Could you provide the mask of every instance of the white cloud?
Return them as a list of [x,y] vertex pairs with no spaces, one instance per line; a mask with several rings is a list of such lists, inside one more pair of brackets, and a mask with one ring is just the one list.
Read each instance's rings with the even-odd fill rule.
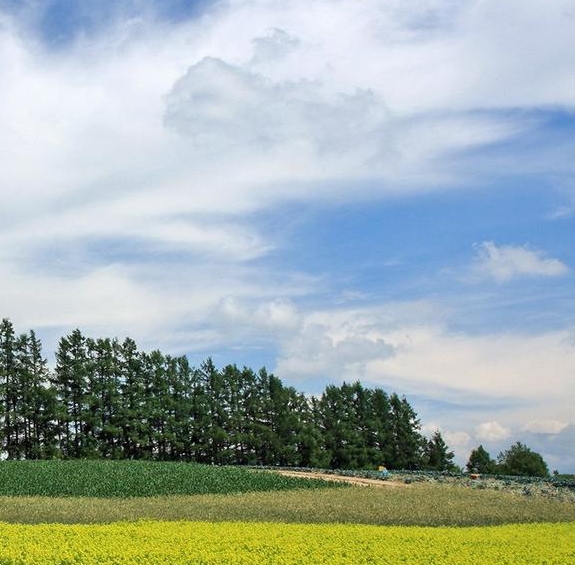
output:
[[465,450],[469,445],[472,440],[472,436],[468,432],[462,431],[451,431],[438,423],[432,422],[427,422],[421,426],[421,433],[428,438],[432,436],[436,431],[440,432],[444,440],[450,449],[455,449],[458,451]]
[[[374,304],[361,308],[338,308],[305,312],[294,308],[291,303],[288,330],[273,335],[279,353],[274,371],[283,378],[306,387],[314,386],[314,379],[342,382],[357,379],[390,392],[398,391],[408,397],[423,417],[424,433],[430,434],[439,429],[462,463],[461,454],[474,444],[483,443],[498,450],[508,447],[507,443],[521,439],[521,432],[560,432],[564,423],[572,421],[572,398],[575,393],[571,377],[575,368],[575,351],[568,331],[549,332],[538,334],[509,334],[494,332],[478,336],[451,332],[437,321],[442,319],[441,311],[422,304]],[[239,330],[228,319],[229,331],[235,333]],[[553,453],[553,446],[548,446],[549,453]]]
[[[393,331],[382,331],[381,334],[397,353],[385,361],[376,361],[370,364],[368,373],[372,379],[390,382],[395,386],[400,385],[411,394],[424,394],[434,397],[440,396],[446,400],[457,401],[464,397],[467,402],[473,402],[474,395],[485,401],[485,395],[502,400],[533,401],[539,396],[559,402],[565,414],[567,408],[563,398],[571,392],[568,376],[575,366],[575,349],[564,341],[569,332],[546,333],[539,335],[503,334],[495,332],[491,334],[476,336],[450,332],[441,326],[423,325],[407,326],[401,325]],[[547,381],[545,391],[541,391],[542,373]]]
[[561,421],[550,419],[546,419],[544,420],[533,420],[528,422],[522,427],[522,431],[540,434],[558,434],[568,427],[568,422]]
[[498,282],[507,282],[517,277],[528,276],[556,277],[564,275],[569,272],[568,267],[557,259],[546,257],[543,252],[527,248],[529,247],[508,245],[498,246],[492,242],[484,242],[476,247],[477,253],[474,264],[471,270],[471,277],[481,279],[492,279]]
[[273,159],[280,155],[299,155],[300,162],[309,164],[304,169],[310,177],[363,176],[378,169],[370,161],[376,160],[389,135],[385,108],[372,92],[364,91],[333,93],[326,90],[320,83],[305,81],[275,83],[245,67],[233,66],[215,58],[206,58],[189,68],[186,74],[178,80],[167,96],[165,122],[167,126],[183,135],[194,150],[220,155],[241,149],[243,156],[249,150],[266,154]]
[[429,437],[433,435],[436,431],[438,431],[442,432],[441,427],[440,425],[435,422],[427,422],[421,426],[421,432],[424,436]]
[[459,451],[465,450],[470,444],[472,440],[472,436],[468,433],[463,431],[457,431],[453,432],[447,431],[444,434],[444,438],[448,446],[453,449]]
[[[358,378],[389,390],[400,390],[410,396],[415,395],[461,406],[478,405],[474,411],[452,409],[450,413],[458,421],[437,423],[447,430],[467,431],[481,423],[482,413],[495,414],[504,426],[519,428],[529,420],[556,419],[570,421],[571,408],[569,400],[575,394],[570,376],[575,370],[575,349],[569,339],[569,330],[535,334],[510,334],[495,332],[482,335],[470,335],[452,332],[439,322],[442,317],[441,310],[421,304],[373,304],[359,308],[338,308],[300,312],[289,319],[297,320],[277,343],[279,354],[275,370],[285,378],[301,380],[323,375],[349,380]],[[542,374],[545,380],[545,388],[541,388]]]
[[[447,69],[454,74],[453,84],[462,83],[458,75],[471,67],[452,58],[461,51],[451,47],[472,34],[476,8],[463,5],[456,8],[429,2],[426,11],[399,5],[395,2],[338,3],[315,1],[310,13],[309,3],[293,2],[280,4],[255,2],[220,4],[209,16],[170,28],[143,20],[115,25],[91,41],[72,45],[69,52],[45,53],[8,27],[3,28],[0,50],[3,72],[1,100],[5,155],[4,182],[17,191],[2,215],[14,214],[24,202],[37,208],[46,204],[67,205],[62,195],[87,196],[96,192],[121,201],[173,202],[191,210],[203,206],[243,211],[246,201],[259,207],[291,194],[280,184],[294,180],[377,174],[405,186],[409,178],[421,184],[422,177],[448,180],[452,153],[515,135],[518,125],[514,120],[469,113],[478,103],[461,94],[455,98],[450,84],[438,80],[437,73]],[[240,142],[243,150],[237,157],[243,168],[219,154],[215,179],[212,165],[196,154],[197,142],[217,138],[221,143]],[[161,128],[167,102],[167,122],[188,135],[182,140]],[[499,93],[500,83],[481,73],[480,81]],[[259,155],[262,144],[282,149],[280,155]],[[299,199],[316,195],[310,190],[296,194]],[[464,103],[454,114],[454,98]],[[380,190],[397,190],[385,183]],[[244,177],[249,169],[255,172],[252,178]]]
[[503,426],[499,423],[495,421],[488,422],[485,422],[476,427],[475,436],[480,440],[494,442],[508,439],[511,435],[511,430]]
[[302,318],[300,326],[280,343],[280,352],[276,367],[278,373],[292,379],[310,379],[314,377],[337,376],[337,380],[353,380],[366,378],[366,368],[370,361],[386,358],[394,354],[393,348],[378,332],[371,315],[361,310],[343,310],[328,312],[317,312],[311,313]]
[[[515,119],[475,112],[502,90],[500,74],[482,63],[486,72],[476,73],[484,91],[479,104],[475,83],[464,80],[472,67],[463,56],[482,57],[485,50],[474,50],[488,29],[494,42],[507,42],[509,18],[515,22],[513,28],[537,28],[539,19],[555,21],[555,34],[543,37],[546,27],[531,36],[542,56],[528,60],[509,45],[501,51],[536,71],[555,41],[569,42],[559,2],[550,7],[537,2],[518,21],[512,10],[499,14],[495,28],[489,18],[498,5],[487,1],[480,10],[475,4],[426,2],[424,9],[393,1],[341,2],[223,2],[202,17],[171,26],[143,18],[117,22],[90,38],[56,52],[47,51],[14,22],[5,18],[0,33],[0,110],[3,163],[0,242],[19,256],[34,255],[39,235],[62,247],[79,238],[95,240],[123,235],[158,246],[246,260],[262,256],[275,244],[255,229],[228,218],[269,207],[286,200],[369,198],[373,191],[392,193],[420,190],[427,180],[445,187],[458,174],[453,166],[457,153],[516,135],[524,126]],[[349,191],[341,179],[356,180],[376,177],[382,182]],[[559,73],[568,60],[554,52],[553,67]],[[528,103],[547,103],[556,85]]]

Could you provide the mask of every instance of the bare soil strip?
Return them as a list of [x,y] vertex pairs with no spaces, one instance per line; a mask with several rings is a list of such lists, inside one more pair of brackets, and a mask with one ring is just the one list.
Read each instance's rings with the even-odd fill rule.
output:
[[381,487],[385,488],[390,487],[394,488],[398,487],[402,488],[410,486],[408,484],[392,481],[355,477],[340,475],[323,473],[299,471],[277,470],[276,472],[286,476],[302,478],[317,479],[338,482],[344,482],[356,485]]

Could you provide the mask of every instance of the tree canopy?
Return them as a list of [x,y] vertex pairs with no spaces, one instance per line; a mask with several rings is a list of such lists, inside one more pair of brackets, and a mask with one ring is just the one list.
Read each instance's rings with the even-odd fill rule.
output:
[[452,471],[456,469],[456,467],[453,461],[454,457],[454,453],[450,451],[439,430],[434,432],[432,439],[426,440],[424,447],[424,452],[423,456],[425,461],[425,466],[427,469],[441,471]]
[[469,459],[466,465],[467,470],[471,473],[475,473],[490,474],[495,472],[495,461],[490,456],[488,452],[484,449],[483,445],[480,445],[470,453]]
[[548,467],[541,455],[533,451],[521,442],[517,442],[508,449],[498,455],[498,471],[503,474],[512,475],[520,475],[540,477],[545,477],[549,476],[549,472]]
[[549,471],[547,465],[540,454],[534,452],[521,442],[517,442],[508,449],[498,454],[497,461],[492,460],[488,452],[484,449],[482,445],[472,451],[466,466],[468,471],[475,473],[509,475],[544,477],[549,476]]
[[157,351],[141,352],[132,339],[90,338],[77,329],[59,340],[54,370],[49,369],[34,331],[17,336],[10,321],[5,318],[0,325],[0,449],[8,459],[83,458],[177,460],[216,464],[244,464],[350,468],[373,468],[383,464],[392,469],[448,469],[453,456],[438,432],[430,441],[421,436],[419,418],[406,398],[378,389],[365,388],[360,382],[327,386],[321,395],[308,396],[285,384],[263,368],[257,371],[231,364],[219,370],[209,358],[196,368],[191,366],[185,356],[175,357]]

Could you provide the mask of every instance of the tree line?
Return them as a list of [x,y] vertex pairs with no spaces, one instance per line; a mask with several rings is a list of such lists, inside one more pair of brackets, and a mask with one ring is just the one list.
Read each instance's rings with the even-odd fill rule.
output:
[[471,452],[466,467],[470,473],[492,474],[499,475],[519,475],[539,477],[545,477],[549,476],[549,470],[547,464],[539,453],[533,451],[524,444],[520,442],[516,442],[508,449],[499,453],[497,460],[492,459],[490,455],[481,444]]
[[422,437],[418,416],[406,399],[379,389],[364,388],[361,383],[328,385],[320,396],[305,396],[262,368],[258,371],[230,364],[218,370],[210,358],[195,369],[185,356],[164,355],[160,351],[142,352],[130,337],[123,340],[85,337],[79,329],[60,339],[55,356],[55,366],[51,370],[43,355],[41,343],[33,330],[17,336],[10,320],[4,318],[0,325],[0,449],[7,459],[97,458],[190,461],[209,464],[272,465],[355,469],[382,466],[392,469],[451,469],[453,457],[438,431],[429,439]]

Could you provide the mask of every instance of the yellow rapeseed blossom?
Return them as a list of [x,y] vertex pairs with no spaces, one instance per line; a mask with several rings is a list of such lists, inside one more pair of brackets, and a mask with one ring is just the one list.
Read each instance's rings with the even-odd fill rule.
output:
[[89,525],[25,525],[0,523],[0,565],[215,565],[243,564],[248,565],[300,565],[304,564],[323,565],[363,564],[400,565],[575,565],[575,523],[511,525],[491,527],[453,528],[398,527],[336,524],[327,525],[235,522],[225,523],[193,522],[150,522]]

